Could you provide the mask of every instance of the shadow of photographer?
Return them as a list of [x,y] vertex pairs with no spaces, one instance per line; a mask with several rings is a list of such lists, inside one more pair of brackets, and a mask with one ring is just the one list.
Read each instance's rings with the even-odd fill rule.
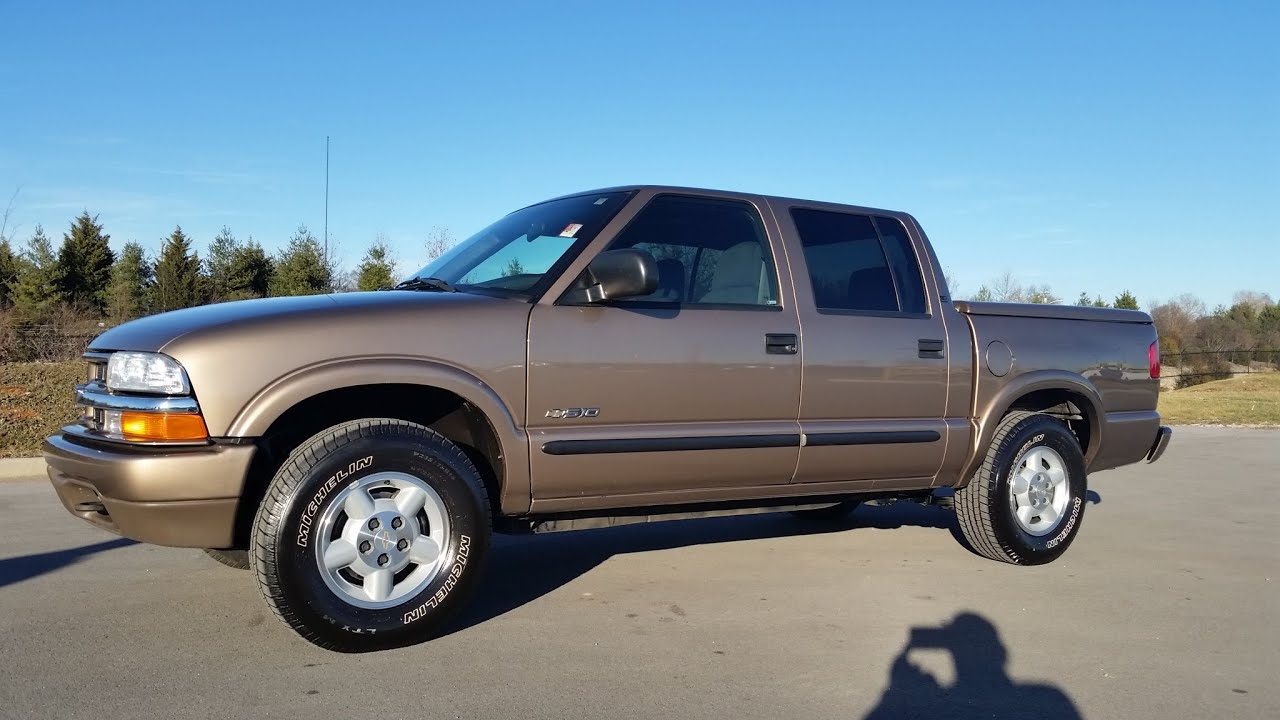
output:
[[[884,720],[910,718],[1035,718],[1039,720],[1077,720],[1082,717],[1075,705],[1060,688],[1047,684],[1017,683],[1007,673],[1008,654],[993,624],[977,613],[966,612],[958,615],[949,623],[938,627],[913,627],[907,643],[897,656],[891,668],[889,683],[877,706],[865,716],[865,720]],[[911,660],[910,653],[919,650],[939,650],[949,653],[954,661],[955,682],[947,686]]]

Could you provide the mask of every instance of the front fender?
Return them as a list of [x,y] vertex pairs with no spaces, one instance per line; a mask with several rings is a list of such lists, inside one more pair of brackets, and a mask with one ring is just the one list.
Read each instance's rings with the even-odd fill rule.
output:
[[511,410],[491,387],[478,378],[456,367],[421,359],[398,357],[363,357],[328,361],[301,368],[276,380],[253,396],[235,416],[226,434],[231,437],[261,437],[280,416],[302,401],[328,391],[371,384],[407,384],[438,388],[454,393],[479,409],[489,421],[497,436],[504,459],[503,508],[528,508],[530,492],[527,436],[519,427]]

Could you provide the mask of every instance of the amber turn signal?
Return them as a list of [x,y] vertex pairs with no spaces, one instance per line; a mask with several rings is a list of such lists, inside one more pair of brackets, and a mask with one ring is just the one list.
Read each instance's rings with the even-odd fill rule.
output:
[[207,430],[200,414],[178,414],[150,413],[126,411],[121,414],[120,433],[125,440],[147,442],[202,441],[208,438]]

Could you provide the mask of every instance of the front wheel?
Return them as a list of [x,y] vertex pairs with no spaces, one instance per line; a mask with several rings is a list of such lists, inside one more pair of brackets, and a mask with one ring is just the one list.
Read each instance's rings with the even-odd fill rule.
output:
[[955,492],[954,503],[962,533],[974,550],[991,559],[1021,565],[1036,565],[1050,562],[1062,555],[1078,534],[1083,516],[1087,490],[1085,462],[1077,439],[1062,422],[1048,415],[1026,412],[1013,412],[1001,421],[983,463],[969,484]]
[[393,419],[369,419],[340,424],[311,438],[294,451],[273,478],[255,520],[251,550],[253,568],[265,598],[280,619],[306,639],[325,648],[349,653],[420,643],[440,630],[474,589],[490,539],[490,511],[483,481],[463,451],[447,439],[424,426]]

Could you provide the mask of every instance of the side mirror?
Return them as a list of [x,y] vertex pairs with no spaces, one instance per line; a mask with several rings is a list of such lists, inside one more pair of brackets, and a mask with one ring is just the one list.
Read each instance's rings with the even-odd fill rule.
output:
[[625,298],[649,295],[657,289],[658,273],[656,262],[652,255],[645,251],[633,249],[619,249],[600,253],[589,264],[580,283],[585,286],[570,291],[565,298],[567,304],[590,304]]

